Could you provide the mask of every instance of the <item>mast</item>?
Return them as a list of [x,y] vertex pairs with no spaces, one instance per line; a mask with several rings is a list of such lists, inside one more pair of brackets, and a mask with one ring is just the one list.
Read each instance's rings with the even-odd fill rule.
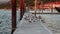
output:
[[12,8],[12,30],[11,34],[13,34],[14,30],[15,32],[16,26],[16,0],[11,0]]

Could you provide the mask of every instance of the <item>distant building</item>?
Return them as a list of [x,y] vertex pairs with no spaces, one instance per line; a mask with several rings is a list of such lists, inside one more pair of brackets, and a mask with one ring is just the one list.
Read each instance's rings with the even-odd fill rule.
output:
[[48,9],[58,7],[60,7],[60,1],[58,2],[52,2],[42,5],[36,6],[41,9],[43,9],[41,8]]

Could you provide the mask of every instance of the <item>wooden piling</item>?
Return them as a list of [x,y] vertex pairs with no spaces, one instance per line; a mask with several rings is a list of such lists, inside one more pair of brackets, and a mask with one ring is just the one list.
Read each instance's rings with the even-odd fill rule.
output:
[[12,10],[12,30],[11,34],[13,34],[14,30],[15,32],[16,26],[16,0],[11,0]]
[[20,20],[21,20],[23,16],[25,11],[24,8],[24,1],[22,0],[20,0]]
[[35,12],[34,13],[36,17],[36,13],[37,5],[37,0],[35,0],[34,4],[35,2]]

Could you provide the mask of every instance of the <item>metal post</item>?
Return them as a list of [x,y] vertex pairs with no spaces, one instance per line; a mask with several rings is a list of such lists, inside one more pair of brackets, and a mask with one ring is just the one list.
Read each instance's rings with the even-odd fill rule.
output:
[[15,32],[16,26],[16,0],[11,0],[12,8],[12,30],[11,34],[13,34],[14,30]]

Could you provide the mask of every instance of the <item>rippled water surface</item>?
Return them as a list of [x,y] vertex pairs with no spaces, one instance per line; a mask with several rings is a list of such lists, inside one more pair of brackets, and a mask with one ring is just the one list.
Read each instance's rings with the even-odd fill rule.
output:
[[[0,10],[0,34],[11,34],[11,29],[12,19],[11,21],[12,14],[11,10]],[[17,25],[19,22],[19,11],[15,12],[17,13]]]

